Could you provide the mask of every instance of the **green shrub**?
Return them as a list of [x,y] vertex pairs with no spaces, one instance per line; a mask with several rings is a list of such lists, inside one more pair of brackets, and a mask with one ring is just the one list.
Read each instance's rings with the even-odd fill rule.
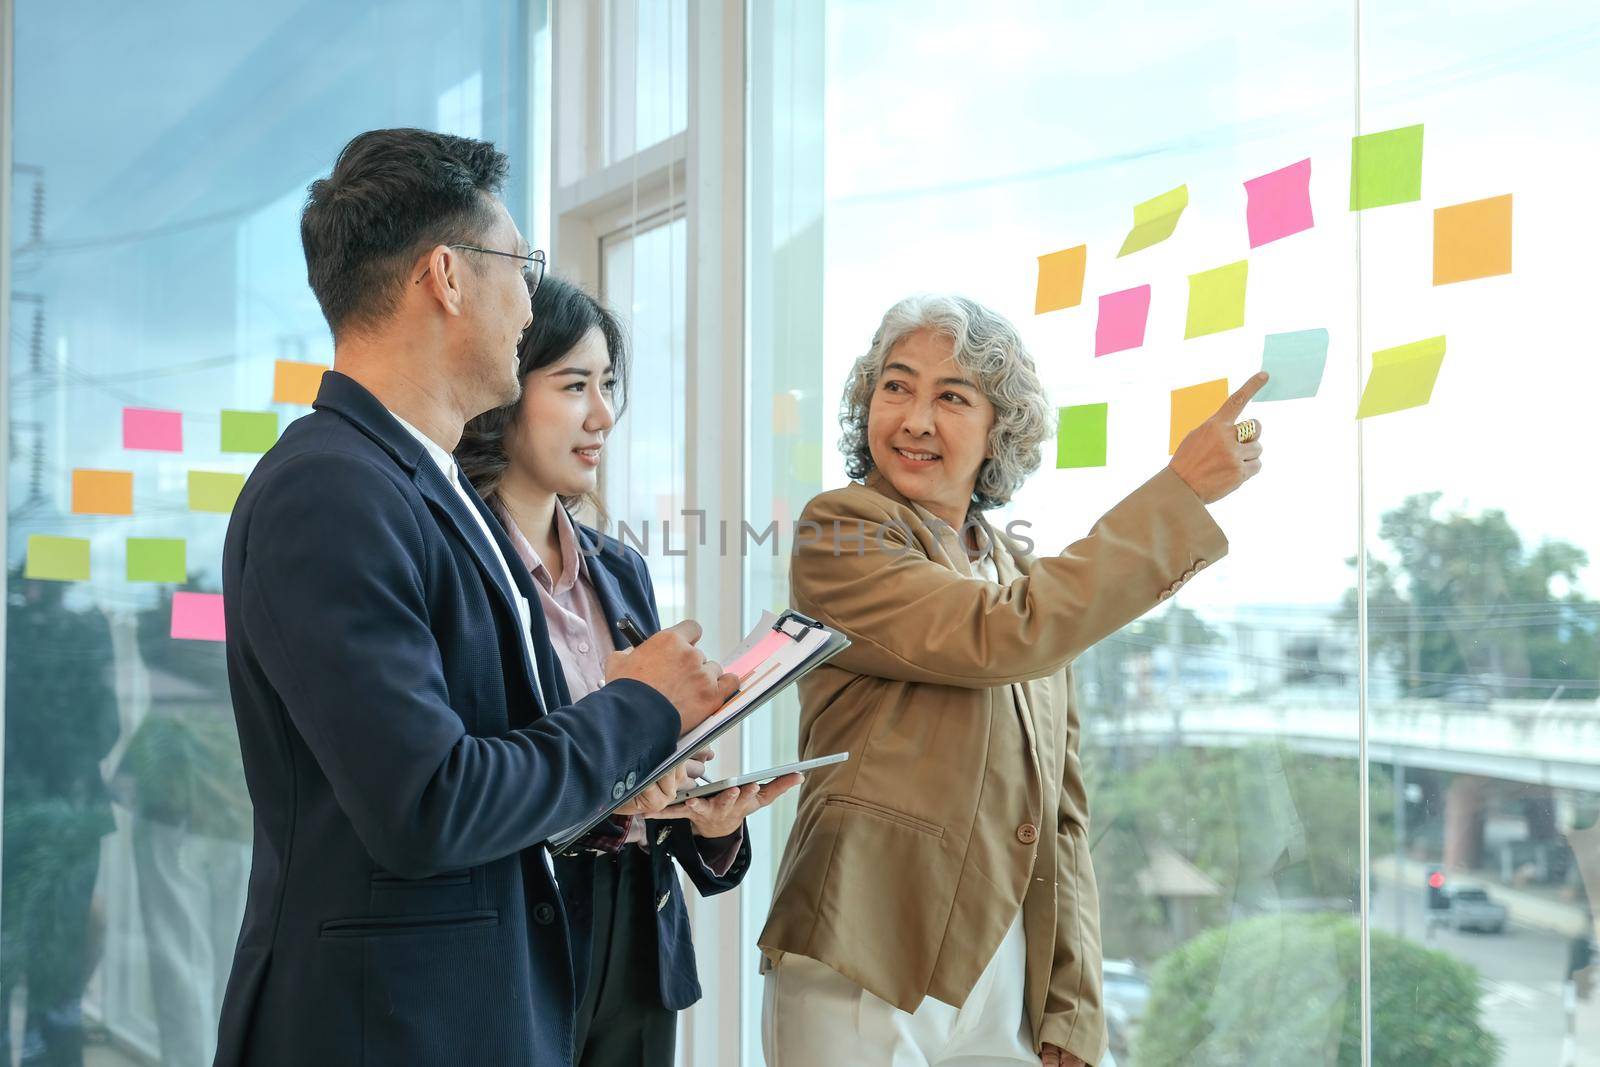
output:
[[[1358,1067],[1360,1060],[1359,928],[1346,915],[1268,915],[1204,933],[1160,961],[1155,970],[1153,989],[1134,1058],[1137,1067],[1267,1067],[1322,1064]],[[1374,930],[1372,934],[1373,1064],[1377,1067],[1492,1067],[1499,1058],[1499,1041],[1481,1024],[1477,970],[1444,954]]]

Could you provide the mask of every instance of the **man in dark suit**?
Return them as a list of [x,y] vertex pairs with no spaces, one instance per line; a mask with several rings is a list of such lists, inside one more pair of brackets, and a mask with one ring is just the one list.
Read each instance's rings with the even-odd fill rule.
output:
[[429,1064],[568,1065],[576,995],[572,956],[545,840],[630,788],[671,753],[678,737],[708,716],[738,684],[693,647],[700,628],[684,622],[606,663],[607,685],[571,707],[557,706],[559,672],[526,569],[450,457],[467,419],[518,397],[516,341],[530,321],[526,272],[543,269],[497,196],[507,162],[490,144],[415,129],[363,133],[344,148],[329,178],[313,183],[301,226],[310,282],[335,337],[335,360],[310,415],[294,423],[256,468],[235,508],[224,551],[227,657],[245,770],[254,809],[254,855],[246,912],[222,1012],[216,1064]]

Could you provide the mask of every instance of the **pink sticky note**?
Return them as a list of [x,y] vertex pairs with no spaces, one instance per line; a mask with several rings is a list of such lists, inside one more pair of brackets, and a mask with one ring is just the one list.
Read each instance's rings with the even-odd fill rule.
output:
[[178,452],[183,450],[181,412],[128,407],[123,409],[123,445],[124,449]]
[[1099,356],[1141,346],[1143,342],[1151,296],[1151,288],[1149,284],[1101,296],[1099,300],[1099,313],[1095,337],[1095,355]]
[[780,631],[772,630],[751,648],[732,663],[724,666],[723,671],[743,678],[751,670],[761,664],[777,650],[793,640]]
[[223,596],[219,594],[176,592],[173,599],[171,622],[171,638],[178,639],[213,641],[225,641]]
[[1312,228],[1314,223],[1309,195],[1311,162],[1309,158],[1244,183],[1247,193],[1247,224],[1251,248]]

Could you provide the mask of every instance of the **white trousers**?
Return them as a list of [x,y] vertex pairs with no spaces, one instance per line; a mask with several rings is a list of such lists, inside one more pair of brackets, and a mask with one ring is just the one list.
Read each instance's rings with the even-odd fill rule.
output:
[[979,1067],[983,1065],[1019,1064],[1040,1067],[1025,1014],[1026,947],[1020,912],[961,1009],[928,997],[914,1013],[904,1012],[814,960],[790,954],[765,977],[762,1037],[767,1067],[878,1067]]

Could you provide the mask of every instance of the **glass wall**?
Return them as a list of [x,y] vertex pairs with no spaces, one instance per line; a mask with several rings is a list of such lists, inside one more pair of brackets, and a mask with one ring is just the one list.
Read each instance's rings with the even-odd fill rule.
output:
[[[1598,366],[1580,315],[1600,220],[1585,209],[1598,149],[1588,117],[1600,102],[1600,27],[1592,5],[1539,2],[1508,17],[1499,5],[1081,5],[799,1],[750,7],[749,511],[752,525],[791,520],[813,493],[845,482],[836,417],[844,376],[892,302],[918,290],[962,292],[1008,315],[1033,351],[1054,407],[1107,404],[1104,465],[1076,466],[1075,441],[1049,441],[1042,466],[998,520],[1022,522],[1039,553],[1058,551],[1167,461],[1175,391],[1224,379],[1235,388],[1267,361],[1286,382],[1290,346],[1310,344],[1303,396],[1252,406],[1265,425],[1265,472],[1212,511],[1231,541],[1230,556],[1077,662],[1113,1047],[1118,1064],[1359,1063],[1366,1035],[1377,1065],[1600,1063],[1600,1009],[1590,997],[1591,879],[1600,878],[1600,582],[1589,563],[1600,542],[1582,472]],[[1245,277],[1242,325],[1207,334],[1188,320],[1207,271],[1236,264]],[[782,805],[760,835],[744,904],[747,941],[760,929],[793,807]],[[1040,309],[1041,256],[1086,245],[1081,301]],[[1187,200],[1171,236],[1121,255],[1141,203],[1183,186]],[[747,614],[787,602],[788,525],[781,554],[747,561]],[[751,767],[794,757],[794,705],[746,735]],[[1096,337],[1141,286],[1150,294],[1129,344]],[[1435,388],[1422,358],[1374,354],[1443,335],[1446,350]],[[752,977],[745,1001],[746,1061],[757,1062],[760,982]],[[1422,133],[1361,142],[1377,169],[1358,182],[1353,138],[1416,126]],[[1362,975],[1370,943],[1370,1027],[1362,1026]],[[1397,410],[1356,420],[1357,406],[1387,398]]]
[[220,550],[233,498],[255,460],[307,406],[332,345],[305,278],[297,224],[308,181],[327,172],[344,141],[364,128],[413,125],[493,139],[517,161],[505,199],[531,240],[541,240],[531,202],[547,183],[530,164],[547,135],[531,105],[548,62],[543,3],[475,0],[449,8],[416,2],[314,4],[176,3],[156,17],[136,6],[15,0],[13,212],[5,227],[12,267],[10,356],[3,885],[0,889],[0,1062],[210,1064],[219,996],[231,961],[249,863],[250,820],[220,643]]

